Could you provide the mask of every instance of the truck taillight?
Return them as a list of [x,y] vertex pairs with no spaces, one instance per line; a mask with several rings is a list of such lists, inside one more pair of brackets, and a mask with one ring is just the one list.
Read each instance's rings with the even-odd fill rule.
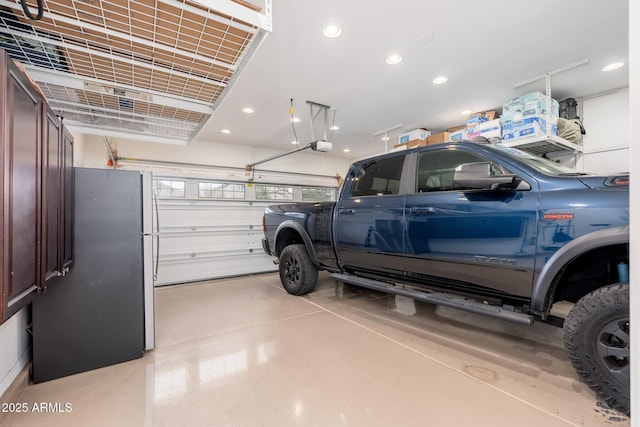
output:
[[629,186],[630,182],[630,180],[629,175],[622,175],[618,176],[614,176],[610,177],[605,181],[605,185],[610,186]]
[[265,215],[263,215],[262,222],[263,232],[266,232],[266,219]]

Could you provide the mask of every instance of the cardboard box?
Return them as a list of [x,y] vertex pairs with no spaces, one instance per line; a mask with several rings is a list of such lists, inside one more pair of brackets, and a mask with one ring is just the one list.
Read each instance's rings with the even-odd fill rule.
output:
[[426,139],[415,139],[406,143],[407,149],[409,149],[420,146],[424,146],[428,145]]
[[469,117],[466,122],[466,137],[471,139],[477,136],[481,136],[481,132],[480,125],[483,123],[494,120],[496,116],[495,110],[491,110],[493,111],[488,111],[475,113],[470,116]]
[[[504,104],[501,119],[503,125],[510,122],[519,122],[525,118],[530,117],[543,116],[547,115],[546,97],[542,92],[538,91],[529,93],[519,97],[511,99]],[[559,104],[557,100],[551,98],[550,102],[551,110],[548,115],[555,125],[559,116]]]
[[393,148],[388,151],[390,152],[394,152],[398,151],[407,150],[407,146],[406,143],[404,144],[395,144]]
[[474,117],[467,121],[466,130],[466,137],[470,139],[480,135],[480,127],[479,129],[480,121],[481,119],[478,117]]
[[462,129],[454,132],[450,132],[449,135],[449,140],[451,141],[455,141],[462,140],[466,139],[466,126]]
[[466,124],[464,124],[462,125],[456,126],[448,128],[446,131],[451,133],[460,131],[461,130],[466,129]]
[[487,121],[491,121],[496,119],[498,118],[497,113],[495,110],[489,110],[491,111],[486,111],[482,113],[487,120]]
[[405,143],[416,140],[425,140],[432,133],[428,129],[424,129],[420,128],[421,129],[415,129],[411,131],[404,134],[398,136],[398,144]]
[[501,130],[502,128],[500,119],[495,119],[490,121],[479,124],[480,136],[488,138],[501,138]]
[[[535,136],[546,136],[546,128],[547,122],[544,116],[534,116],[525,118],[519,121],[514,121],[502,124],[502,139],[503,141]],[[550,126],[550,131],[552,135],[557,135],[557,125],[552,122]]]
[[445,131],[446,132],[442,132],[431,135],[427,138],[427,145],[430,145],[437,144],[449,141],[449,137],[450,133]]
[[495,110],[489,110],[491,111],[486,111],[478,112],[471,114],[467,119],[467,123],[470,121],[477,121],[482,122],[489,121],[493,120],[497,118],[497,114]]

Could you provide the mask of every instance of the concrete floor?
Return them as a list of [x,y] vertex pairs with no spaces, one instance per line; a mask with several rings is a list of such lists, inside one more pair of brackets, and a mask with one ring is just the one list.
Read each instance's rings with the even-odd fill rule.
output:
[[6,414],[2,426],[361,426],[630,426],[630,419],[600,403],[593,392],[577,378],[562,349],[561,330],[545,324],[521,326],[354,287],[338,285],[324,272],[316,291],[306,297],[294,297],[283,292],[276,273],[155,289],[157,348],[137,360],[27,387],[18,400],[31,406],[38,402],[67,404],[71,411],[51,413],[34,412]]

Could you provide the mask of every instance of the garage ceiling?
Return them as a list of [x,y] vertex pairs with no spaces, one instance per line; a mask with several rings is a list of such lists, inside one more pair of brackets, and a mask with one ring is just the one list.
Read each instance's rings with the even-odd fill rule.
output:
[[[106,79],[124,83],[117,94],[106,93],[83,78],[61,94],[58,80],[50,77],[42,86],[48,97],[60,97],[61,105],[84,103],[91,105],[91,114],[101,111],[93,105],[99,101],[118,109],[116,127],[121,130],[144,126],[143,136],[153,128],[165,133],[160,142],[184,143],[203,144],[215,142],[266,147],[284,152],[296,148],[290,143],[296,139],[301,147],[322,134],[322,117],[312,123],[307,100],[331,107],[328,124],[340,127],[328,135],[334,146],[333,155],[352,159],[386,151],[400,133],[417,128],[427,128],[436,132],[465,122],[461,110],[480,111],[500,108],[506,100],[536,90],[545,91],[545,78],[517,87],[513,85],[577,63],[583,64],[550,76],[551,94],[557,99],[590,97],[628,86],[628,1],[540,0],[534,3],[521,3],[508,0],[419,2],[407,0],[363,2],[279,0],[272,8],[256,12],[245,6],[244,10],[264,17],[255,22],[234,18],[229,19],[243,27],[224,33],[237,48],[234,60],[209,54],[175,36],[156,31],[155,38],[147,35],[145,24],[182,28],[185,22],[197,21],[200,40],[219,33],[215,22],[210,32],[190,11],[215,15],[214,11],[193,0],[45,0],[45,19],[53,8],[73,7],[80,12],[74,19],[136,37],[123,37],[125,53],[146,48],[142,64],[131,64],[138,54],[125,58]],[[79,33],[67,34],[67,24],[63,25],[62,36],[87,42],[82,47],[91,50],[102,41],[88,24]],[[330,22],[342,26],[342,36],[332,39],[323,36],[322,29]],[[77,55],[76,62],[89,68],[102,60],[91,55]],[[1,6],[22,17],[18,0],[0,0]],[[34,79],[42,81],[39,64],[33,62],[26,67]],[[626,66],[608,73],[600,70],[610,62],[624,62]],[[396,52],[405,60],[394,66],[385,63],[385,58]],[[434,85],[431,80],[444,74],[449,80],[443,85]],[[390,142],[382,142],[380,132],[390,128]],[[265,38],[272,26],[261,23],[265,16],[273,20],[273,32]],[[291,125],[290,105],[301,122]],[[210,0],[211,4],[230,6],[231,0]],[[108,16],[122,14],[133,13],[126,21]],[[185,71],[181,68],[186,56],[193,68]],[[193,48],[202,57],[179,53]],[[99,20],[89,18],[97,3]],[[83,51],[68,44],[62,52]],[[149,106],[148,97],[164,102]],[[203,84],[200,77],[222,83]],[[142,38],[164,46],[138,42]],[[254,110],[252,114],[242,113],[247,106]],[[136,24],[131,31],[122,22]],[[103,39],[114,40],[109,33]]]
[[[43,0],[42,19],[27,19],[20,3],[0,0],[0,45],[15,59],[24,65],[28,73],[39,85],[52,108],[61,115],[72,130],[155,141],[187,144],[194,138],[231,86],[237,73],[241,71],[271,28],[270,2],[264,14],[261,7],[239,0],[219,0],[208,5],[201,0]],[[29,13],[37,16],[38,6],[32,0]]]
[[[586,59],[587,63],[553,75],[550,80],[552,96],[559,100],[589,96],[628,85],[628,19],[628,0],[597,1],[593,0],[542,0],[534,2],[515,2],[508,0],[415,1],[407,0],[358,2],[339,0],[312,1],[278,0],[273,9],[273,31],[223,104],[199,134],[198,141],[213,141],[263,146],[285,151],[295,147],[290,144],[295,138],[289,118],[290,98],[294,99],[294,114],[302,120],[296,124],[296,134],[302,146],[311,140],[307,100],[331,106],[330,121],[341,129],[330,133],[334,155],[352,159],[384,151],[385,143],[375,133],[402,123],[401,127],[389,133],[391,146],[399,133],[422,127],[436,132],[465,122],[462,110],[480,111],[499,108],[509,99],[536,90],[545,91],[544,79],[516,88],[514,84]],[[340,37],[331,40],[323,36],[323,27],[330,22],[338,23],[344,31]],[[394,67],[385,63],[385,58],[395,51],[405,59]],[[609,72],[601,72],[602,66],[618,61],[626,63],[625,67]],[[434,85],[432,79],[445,74],[449,79],[446,84]],[[245,106],[256,111],[250,115],[241,113]],[[231,133],[221,135],[221,129],[228,129]]]

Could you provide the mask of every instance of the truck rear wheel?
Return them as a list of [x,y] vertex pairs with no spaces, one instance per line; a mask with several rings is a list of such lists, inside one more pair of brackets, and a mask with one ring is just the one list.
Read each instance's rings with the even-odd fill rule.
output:
[[311,260],[304,244],[294,244],[285,247],[282,251],[279,258],[279,271],[281,282],[285,290],[292,295],[304,295],[314,290],[317,284],[318,270]]
[[580,299],[570,311],[564,323],[564,343],[567,354],[577,372],[587,384],[603,398],[610,406],[630,415],[630,358],[629,335],[630,322],[629,313],[629,284],[614,284],[596,290]]

